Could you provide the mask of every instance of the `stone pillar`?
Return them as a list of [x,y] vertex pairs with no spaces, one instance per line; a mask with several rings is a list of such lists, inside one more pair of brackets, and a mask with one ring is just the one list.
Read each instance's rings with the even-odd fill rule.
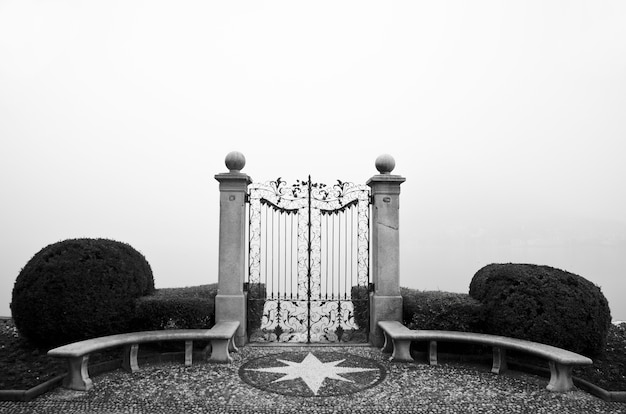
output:
[[406,179],[402,176],[390,174],[395,166],[395,160],[389,155],[384,154],[378,157],[375,164],[380,174],[374,176],[367,181],[367,185],[371,187],[372,201],[372,217],[371,221],[372,231],[371,241],[372,257],[371,269],[374,286],[374,291],[370,295],[370,342],[375,346],[382,346],[384,341],[383,334],[377,324],[380,320],[397,321],[402,322],[402,297],[400,292],[399,275],[399,202],[400,186]]
[[247,246],[245,238],[246,212],[246,201],[247,187],[251,182],[250,176],[240,172],[245,165],[245,157],[239,152],[230,152],[226,157],[225,162],[229,172],[215,175],[215,179],[219,182],[220,200],[219,245],[218,288],[215,305],[215,316],[216,322],[225,321],[240,321],[240,326],[235,335],[235,344],[242,347],[247,341],[246,295],[243,290],[246,271],[245,266],[245,250]]

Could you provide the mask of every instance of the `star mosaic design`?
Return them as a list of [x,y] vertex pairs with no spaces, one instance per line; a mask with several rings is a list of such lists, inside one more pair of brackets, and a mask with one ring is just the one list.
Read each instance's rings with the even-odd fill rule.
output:
[[346,360],[346,358],[328,362],[321,362],[313,353],[309,352],[301,362],[290,361],[278,358],[275,360],[285,365],[266,368],[248,368],[247,371],[253,371],[280,374],[284,374],[283,376],[273,381],[273,383],[302,379],[315,396],[317,396],[326,379],[354,383],[354,381],[348,378],[342,376],[342,374],[358,373],[372,371],[380,371],[380,368],[363,368],[338,366],[342,363]]

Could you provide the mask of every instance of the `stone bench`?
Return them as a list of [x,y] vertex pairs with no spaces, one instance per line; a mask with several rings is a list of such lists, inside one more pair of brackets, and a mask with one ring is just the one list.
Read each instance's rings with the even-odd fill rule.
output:
[[385,340],[382,352],[392,352],[391,361],[413,361],[410,352],[410,345],[412,341],[429,341],[429,347],[428,358],[430,365],[437,365],[437,341],[448,342],[462,342],[488,345],[493,347],[493,359],[492,372],[498,374],[503,372],[507,369],[506,354],[506,349],[520,351],[536,355],[549,361],[551,376],[547,389],[551,391],[560,392],[570,391],[573,387],[572,371],[573,365],[589,365],[593,363],[591,359],[573,352],[549,345],[514,338],[478,333],[450,331],[428,330],[412,330],[397,321],[381,321],[377,323],[383,331]]
[[209,360],[213,362],[226,363],[233,361],[228,351],[237,351],[233,338],[239,326],[239,322],[235,321],[218,322],[210,329],[189,329],[146,331],[120,334],[90,339],[65,345],[48,351],[49,356],[68,359],[68,373],[63,382],[64,387],[76,390],[86,391],[92,388],[93,384],[88,374],[88,368],[89,354],[110,348],[124,346],[122,367],[131,372],[135,372],[139,369],[137,359],[139,344],[143,343],[176,340],[185,342],[185,365],[190,366],[192,362],[193,340],[210,341],[212,350]]

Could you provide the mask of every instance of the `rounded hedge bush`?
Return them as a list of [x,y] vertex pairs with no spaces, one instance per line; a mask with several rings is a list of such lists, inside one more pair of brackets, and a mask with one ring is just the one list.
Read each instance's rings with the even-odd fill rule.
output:
[[611,317],[608,302],[598,286],[580,276],[547,266],[509,263],[510,264],[491,264],[480,269],[474,276],[471,282],[469,294],[484,305],[484,329],[489,333],[530,340],[559,347],[590,356],[599,356],[605,348],[607,335],[611,322]]
[[113,240],[84,238],[66,240],[49,245],[34,255],[18,275],[13,289],[11,307],[12,315],[19,332],[33,344],[42,347],[49,347],[93,337],[118,333],[130,330],[134,313],[135,301],[138,297],[150,294],[154,291],[154,282],[151,268],[143,255],[127,244]]

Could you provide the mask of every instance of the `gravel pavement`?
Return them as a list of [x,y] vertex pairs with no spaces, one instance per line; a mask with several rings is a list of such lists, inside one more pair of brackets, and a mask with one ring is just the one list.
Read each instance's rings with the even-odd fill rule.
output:
[[395,363],[377,349],[368,347],[261,347],[245,346],[235,355],[233,364],[211,364],[200,360],[190,367],[176,363],[148,364],[135,374],[119,370],[93,377],[94,388],[88,392],[77,392],[59,388],[28,402],[0,402],[0,413],[12,414],[23,413],[212,413],[495,413],[626,413],[626,404],[605,402],[579,389],[565,394],[546,391],[547,379],[513,371],[498,376],[491,373],[489,366],[475,365],[450,362],[431,367],[422,363]]

